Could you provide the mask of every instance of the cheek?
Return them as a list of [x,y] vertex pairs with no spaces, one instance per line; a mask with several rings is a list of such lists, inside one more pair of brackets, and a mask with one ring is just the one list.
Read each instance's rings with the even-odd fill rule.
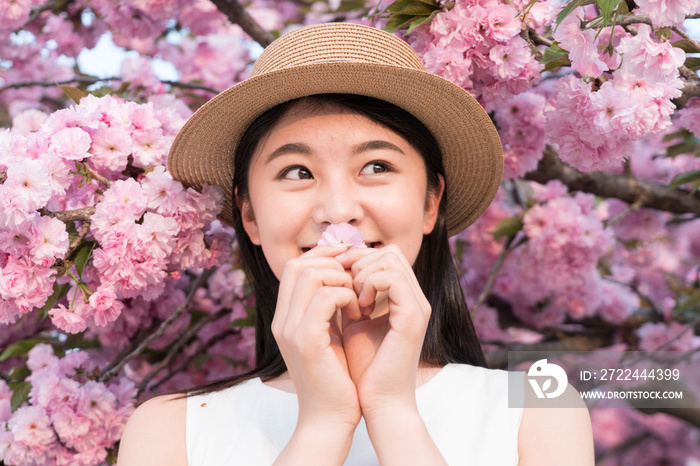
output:
[[390,195],[379,197],[382,201],[380,209],[376,210],[375,214],[382,224],[385,234],[392,238],[394,243],[398,245],[411,264],[415,261],[421,246],[423,237],[423,227],[425,199],[424,190],[421,186],[412,185],[409,189],[401,190]]

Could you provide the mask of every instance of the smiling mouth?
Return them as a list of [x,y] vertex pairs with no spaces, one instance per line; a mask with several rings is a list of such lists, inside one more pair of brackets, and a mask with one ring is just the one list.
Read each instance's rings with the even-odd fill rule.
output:
[[[377,249],[382,247],[382,242],[376,241],[378,242],[374,242],[366,243],[366,246],[369,248]],[[305,253],[312,249],[312,247],[301,247],[302,253]]]

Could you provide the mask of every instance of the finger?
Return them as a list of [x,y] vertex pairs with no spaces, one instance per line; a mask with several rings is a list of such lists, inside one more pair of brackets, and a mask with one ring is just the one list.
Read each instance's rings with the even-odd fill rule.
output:
[[319,289],[323,287],[343,287],[349,290],[353,290],[351,277],[337,263],[336,265],[340,270],[332,268],[320,267],[306,267],[299,272],[296,281],[290,294],[287,306],[277,306],[275,318],[283,329],[294,329],[299,323],[306,312],[311,301]]
[[329,328],[331,319],[334,317],[337,309],[349,307],[356,303],[357,298],[355,294],[350,288],[332,287],[323,287],[318,289],[309,303],[307,309],[294,333],[295,346],[301,346],[312,347],[318,344],[319,340],[319,333],[325,337],[320,340],[330,343],[330,340],[324,340],[326,335],[330,338]]
[[345,269],[350,269],[353,264],[358,260],[366,256],[377,252],[377,249],[367,248],[352,248],[344,254],[334,257]]
[[302,254],[300,257],[334,257],[338,255],[343,252],[347,251],[347,246],[341,245],[320,245],[322,246],[317,246]]
[[401,249],[396,245],[391,244],[379,249],[370,249],[376,254],[366,254],[358,257],[353,263],[351,269],[353,276],[356,275],[370,263],[386,255],[392,255],[400,261],[406,269],[410,269],[412,272],[412,266],[406,258]]
[[[359,296],[364,282],[368,276],[379,271],[395,269],[403,271],[408,281],[415,280],[415,276],[411,268],[407,266],[407,261],[403,261],[400,256],[393,251],[389,250],[370,257],[365,257],[355,263],[352,267],[351,271],[353,278],[353,286],[356,292]],[[360,306],[366,306],[369,302],[361,299]],[[372,301],[375,296],[371,296]]]
[[[277,304],[283,306],[288,307],[292,292],[300,274],[303,269],[311,267],[333,269],[344,271],[345,269],[341,266],[332,257],[324,256],[303,255],[290,260],[285,265],[280,280],[280,286],[278,292]],[[327,251],[320,251],[323,253],[328,253],[328,247],[324,247]],[[305,253],[308,254],[314,250]]]
[[401,270],[393,269],[376,272],[367,277],[363,285],[360,298],[358,302],[361,307],[367,304],[363,303],[364,296],[376,296],[376,292],[387,291],[390,303],[389,315],[391,327],[400,333],[409,332],[413,336],[423,335],[430,316],[430,304],[422,293],[417,296],[410,283],[406,280],[405,275]]

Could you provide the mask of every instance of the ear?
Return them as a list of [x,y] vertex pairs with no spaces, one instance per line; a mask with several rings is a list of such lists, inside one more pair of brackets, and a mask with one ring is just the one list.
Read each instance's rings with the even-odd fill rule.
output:
[[237,187],[234,192],[236,205],[241,213],[241,217],[244,229],[253,244],[260,246],[260,240],[259,233],[253,210],[249,199],[240,197],[238,193]]
[[423,234],[427,235],[431,233],[436,223],[441,199],[444,192],[445,186],[444,177],[440,174],[438,174],[439,182],[435,189],[429,190],[427,193],[424,217],[424,223]]

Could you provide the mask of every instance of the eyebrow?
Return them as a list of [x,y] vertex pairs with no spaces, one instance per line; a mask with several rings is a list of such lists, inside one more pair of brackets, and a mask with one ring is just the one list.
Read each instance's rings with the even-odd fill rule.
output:
[[276,158],[288,154],[300,154],[308,156],[311,156],[312,152],[310,147],[303,143],[288,143],[281,146],[276,149],[270,154],[265,162],[266,165]]
[[[301,143],[287,143],[274,150],[268,157],[265,163],[266,165],[276,158],[288,154],[299,154],[308,156],[312,156],[313,153],[311,149],[307,144]],[[404,151],[397,146],[385,140],[371,140],[355,145],[352,149],[352,155],[356,155],[368,151],[386,149],[398,152],[405,155]]]
[[353,155],[368,151],[375,150],[386,149],[395,151],[405,155],[405,153],[397,146],[387,141],[383,140],[374,140],[361,143],[355,146],[352,151]]

